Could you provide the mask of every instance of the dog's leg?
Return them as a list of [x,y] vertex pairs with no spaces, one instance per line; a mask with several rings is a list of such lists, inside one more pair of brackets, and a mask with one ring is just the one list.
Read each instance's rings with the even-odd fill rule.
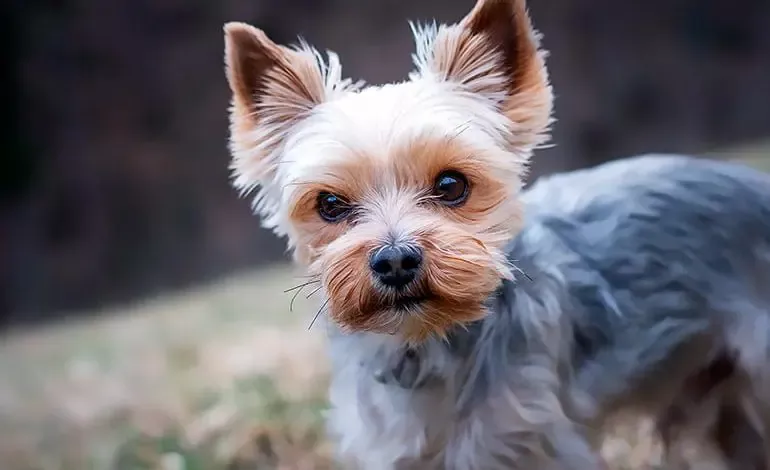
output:
[[599,454],[592,449],[587,439],[570,423],[566,422],[535,430],[524,431],[519,429],[506,432],[498,427],[501,423],[493,421],[508,418],[521,421],[521,417],[513,417],[504,411],[495,413],[491,408],[488,413],[482,413],[471,422],[464,423],[465,430],[449,444],[445,457],[445,465],[442,470],[598,470],[606,468]]
[[[746,389],[746,381],[736,369],[736,357],[723,353],[710,364],[687,379],[680,393],[658,418],[657,428],[666,450],[667,465],[672,468],[690,468],[694,463],[688,462],[682,447],[694,441],[722,455],[713,457],[724,465],[716,467],[731,470],[767,470],[765,445],[756,425],[752,424],[748,410],[740,403],[739,394]],[[705,464],[702,457],[697,464],[699,468]]]
[[[770,302],[763,291],[733,289],[733,296],[722,302],[722,311],[726,312],[724,318],[724,339],[726,346],[732,353],[734,372],[725,387],[718,391],[719,401],[713,424],[709,429],[707,435],[724,456],[728,468],[732,470],[770,470],[770,367]],[[764,285],[768,279],[761,269],[752,281]]]
[[751,424],[745,411],[740,405],[730,402],[724,402],[720,408],[716,423],[712,431],[712,438],[724,456],[728,470],[768,470],[766,453],[767,453],[761,436]]
[[[749,293],[733,303],[735,315],[728,319],[727,340],[729,345],[736,353],[736,365],[738,380],[730,407],[723,410],[720,426],[716,435],[721,446],[728,452],[736,455],[736,468],[761,469],[770,469],[770,366],[770,300],[766,291],[753,296]],[[763,270],[757,277],[760,286],[770,287],[770,280]],[[759,453],[758,449],[762,449],[761,465],[752,462],[746,463],[745,457],[755,456]],[[739,434],[752,437],[736,438]]]
[[[667,468],[675,469],[706,468],[713,468],[721,470],[767,470],[767,450],[761,435],[751,421],[750,414],[740,404],[735,402],[734,397],[717,392],[714,396],[684,410],[684,414],[678,414],[676,424],[669,421],[667,431],[664,435],[664,443],[666,451]],[[686,447],[695,443],[698,449],[696,461],[692,461],[693,455],[692,448],[688,453]]]
[[474,405],[461,414],[445,451],[445,470],[597,470],[605,467],[598,453],[591,446],[583,430],[566,415],[559,391],[562,382],[548,359],[533,354],[525,359],[526,363],[511,367],[505,383],[501,383],[489,393],[480,390],[478,400],[469,399]]
[[715,436],[720,446],[734,463],[734,469],[765,470],[770,469],[770,399],[766,389],[758,387],[753,383],[747,387],[742,388],[737,399],[721,410],[719,426],[715,431]]
[[691,445],[694,441],[708,447],[708,451],[718,449],[711,431],[718,426],[719,412],[729,393],[730,382],[734,381],[736,366],[734,357],[726,353],[721,353],[709,364],[686,378],[681,388],[671,402],[658,417],[656,427],[663,444],[667,463],[671,468],[689,468],[688,457],[683,449]]

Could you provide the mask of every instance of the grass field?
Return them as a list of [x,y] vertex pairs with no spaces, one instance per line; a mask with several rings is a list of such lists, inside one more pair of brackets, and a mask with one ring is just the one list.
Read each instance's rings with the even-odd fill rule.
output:
[[[315,303],[299,295],[293,313],[289,308],[291,295],[282,292],[300,281],[290,267],[277,266],[223,280],[216,284],[147,301],[99,315],[97,320],[71,322],[36,331],[12,333],[0,339],[0,470],[240,470],[244,469],[319,470],[333,468],[322,428],[327,372],[322,331],[308,329]],[[605,444],[604,453],[615,469],[656,468],[661,451],[649,433],[649,423],[622,423]],[[756,151],[747,151],[762,166],[767,164]]]
[[297,312],[312,313],[310,302],[299,296],[293,314],[289,310],[290,297],[282,291],[293,284],[291,269],[280,265],[253,274],[240,275],[201,289],[152,300],[103,315],[96,321],[74,322],[28,333],[17,333],[3,339],[0,349],[0,465],[3,470],[30,469],[155,469],[328,468],[328,459],[320,427],[324,402],[326,370],[322,334],[306,330],[310,319]]

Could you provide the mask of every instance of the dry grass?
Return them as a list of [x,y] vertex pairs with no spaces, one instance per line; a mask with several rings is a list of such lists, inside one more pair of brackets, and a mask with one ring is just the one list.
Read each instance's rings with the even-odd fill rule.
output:
[[[18,333],[3,339],[0,346],[0,460],[3,470],[28,469],[147,469],[327,468],[328,452],[320,434],[326,375],[323,339],[318,332],[307,331],[308,316],[289,313],[289,296],[281,292],[293,282],[287,267],[278,267],[254,274],[237,277],[197,291],[181,294],[110,312],[100,320],[72,323],[34,332]],[[300,296],[295,311],[307,314],[312,306]],[[237,461],[259,459],[260,466],[238,467]],[[283,467],[271,464],[279,454]]]
[[[4,470],[140,470],[332,469],[329,447],[322,430],[327,370],[323,338],[318,331],[307,331],[314,304],[300,295],[294,312],[289,312],[290,295],[282,292],[296,281],[287,267],[280,266],[252,274],[235,277],[212,286],[116,310],[91,321],[70,323],[32,332],[18,332],[0,339],[0,467]],[[624,423],[609,438],[603,450],[615,469],[652,469],[659,463],[660,449],[649,433],[649,423]]]

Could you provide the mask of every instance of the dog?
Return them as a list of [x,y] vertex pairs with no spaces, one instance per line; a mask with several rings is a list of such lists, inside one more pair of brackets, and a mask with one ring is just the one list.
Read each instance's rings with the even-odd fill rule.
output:
[[244,23],[225,24],[225,69],[231,91],[230,136],[232,183],[243,195],[251,193],[263,225],[288,240],[288,248],[323,294],[322,320],[329,332],[332,373],[328,424],[342,463],[369,470],[599,469],[604,465],[597,449],[605,423],[620,412],[652,414],[671,454],[681,438],[694,436],[718,451],[729,469],[768,468],[770,405],[770,177],[742,166],[677,155],[645,155],[541,179],[523,191],[529,157],[548,140],[554,102],[538,33],[533,29],[524,0],[478,0],[468,15],[454,25],[411,24],[416,41],[415,70],[401,83],[372,86],[343,78],[338,57],[330,51],[326,58],[303,41],[291,48],[273,43],[262,31]]

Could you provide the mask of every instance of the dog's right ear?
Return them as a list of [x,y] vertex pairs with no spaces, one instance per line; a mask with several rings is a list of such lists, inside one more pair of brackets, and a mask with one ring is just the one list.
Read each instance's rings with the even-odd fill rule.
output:
[[224,26],[226,74],[232,94],[232,104],[230,112],[230,143],[234,186],[245,193],[257,188],[255,207],[262,214],[265,225],[275,228],[275,224],[270,221],[278,207],[276,189],[272,188],[284,141],[294,127],[311,113],[313,108],[327,99],[328,93],[340,83],[340,68],[336,56],[330,54],[330,64],[323,63],[319,53],[305,44],[293,49],[278,45],[271,41],[263,31],[243,23],[229,23]]

